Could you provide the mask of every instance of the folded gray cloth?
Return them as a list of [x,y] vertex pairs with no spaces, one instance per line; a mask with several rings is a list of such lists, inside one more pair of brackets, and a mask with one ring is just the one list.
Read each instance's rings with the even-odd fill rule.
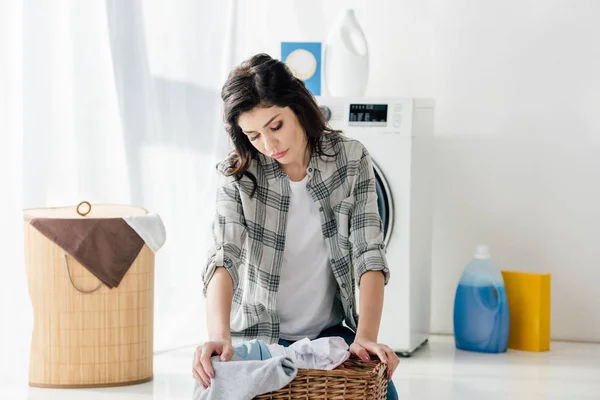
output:
[[297,376],[297,368],[291,359],[285,356],[275,357],[267,360],[247,361],[234,354],[230,361],[221,362],[218,355],[211,358],[215,376],[211,381],[211,385],[206,389],[196,382],[194,387],[193,400],[249,400],[259,395],[280,389],[290,383]]

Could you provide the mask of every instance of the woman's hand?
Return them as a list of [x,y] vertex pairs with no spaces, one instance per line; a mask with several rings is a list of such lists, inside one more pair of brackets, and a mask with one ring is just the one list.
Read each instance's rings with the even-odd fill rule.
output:
[[379,344],[373,341],[358,337],[356,337],[350,348],[350,352],[365,361],[369,361],[370,359],[369,353],[377,355],[383,363],[387,364],[387,378],[389,382],[391,380],[394,372],[399,363],[399,359],[395,352],[387,346],[383,344]]
[[221,356],[221,361],[228,361],[234,355],[234,350],[230,340],[217,340],[207,342],[197,347],[194,355],[193,366],[193,378],[206,389],[210,385],[211,379],[215,376],[211,361],[211,357],[213,354],[217,354]]

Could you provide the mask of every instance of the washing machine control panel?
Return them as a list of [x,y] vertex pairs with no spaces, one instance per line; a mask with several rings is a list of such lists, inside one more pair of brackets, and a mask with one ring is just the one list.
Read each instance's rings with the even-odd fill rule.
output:
[[402,133],[404,118],[403,113],[412,110],[412,99],[404,98],[367,98],[331,97],[319,96],[316,97],[319,107],[325,118],[329,123],[332,128],[347,131],[351,131],[356,130],[361,132],[364,128],[368,131],[374,131],[382,133]]

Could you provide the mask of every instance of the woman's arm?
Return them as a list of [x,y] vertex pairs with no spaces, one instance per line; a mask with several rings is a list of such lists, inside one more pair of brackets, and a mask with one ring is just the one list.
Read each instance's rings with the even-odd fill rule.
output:
[[197,347],[194,357],[193,370],[193,375],[197,382],[206,388],[210,386],[211,380],[215,375],[211,362],[211,358],[215,353],[221,355],[221,360],[226,361],[230,359],[234,352],[231,341],[230,326],[230,312],[232,303],[233,287],[233,281],[229,272],[223,267],[217,267],[215,270],[206,290],[206,318],[208,329],[209,341]]
[[202,276],[204,284],[204,292],[206,299],[206,315],[209,340],[226,340],[231,341],[230,326],[230,314],[232,306],[233,294],[239,283],[239,273],[241,252],[247,232],[241,197],[237,183],[230,177],[225,177],[217,190],[216,213],[212,228],[214,240],[212,251]]
[[385,277],[381,271],[366,271],[361,278],[359,313],[360,316],[356,336],[376,343],[378,336],[382,311],[384,296],[384,281]]
[[362,156],[358,161],[356,180],[353,187],[354,207],[350,221],[350,234],[349,238],[352,248],[353,265],[360,292],[359,319],[356,335],[375,342],[377,341],[384,298],[384,287],[389,278],[389,270],[387,264],[383,242],[383,226],[378,209],[375,177],[371,158],[366,148],[362,147]]
[[388,367],[387,374],[387,379],[391,380],[394,372],[399,362],[397,355],[385,344],[380,344],[377,340],[381,317],[384,295],[384,285],[385,275],[380,271],[368,271],[363,274],[360,289],[359,321],[354,342],[350,348],[351,352],[366,361],[370,360],[369,352],[378,356],[382,362],[386,363]]
[[353,190],[354,200],[354,208],[350,224],[350,240],[352,247],[353,264],[360,292],[359,317],[355,341],[350,348],[352,353],[365,360],[369,359],[369,352],[378,356],[382,361],[388,365],[388,379],[389,381],[399,361],[398,357],[388,346],[377,342],[384,298],[384,287],[390,277],[383,242],[383,227],[377,204],[376,183],[371,159],[367,149],[363,148],[359,162],[356,180]]
[[247,232],[239,189],[232,178],[225,178],[217,191],[216,212],[213,228],[214,243],[211,254],[202,274],[204,296],[206,297],[206,318],[209,341],[197,347],[194,358],[193,373],[196,380],[206,388],[214,377],[214,370],[211,363],[211,356],[216,353],[220,355],[223,361],[229,360],[234,352],[231,341],[230,324],[230,316],[233,298],[233,294],[239,283],[239,274],[241,250]]
[[233,281],[226,269],[222,267],[218,267],[215,272],[208,286],[206,301],[206,319],[208,330],[208,337],[209,341],[217,341],[224,340],[231,341],[230,326],[230,316],[233,293]]

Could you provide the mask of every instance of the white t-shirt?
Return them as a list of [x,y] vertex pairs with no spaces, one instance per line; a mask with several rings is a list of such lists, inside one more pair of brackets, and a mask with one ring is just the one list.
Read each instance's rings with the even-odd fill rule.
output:
[[291,189],[284,254],[280,275],[280,283],[277,298],[277,312],[280,318],[280,338],[291,340],[299,340],[304,338],[315,339],[322,330],[342,322],[343,312],[340,302],[335,300],[337,284],[330,265],[327,247],[322,233],[319,206],[311,197],[306,187],[308,176],[299,182],[290,182]]

